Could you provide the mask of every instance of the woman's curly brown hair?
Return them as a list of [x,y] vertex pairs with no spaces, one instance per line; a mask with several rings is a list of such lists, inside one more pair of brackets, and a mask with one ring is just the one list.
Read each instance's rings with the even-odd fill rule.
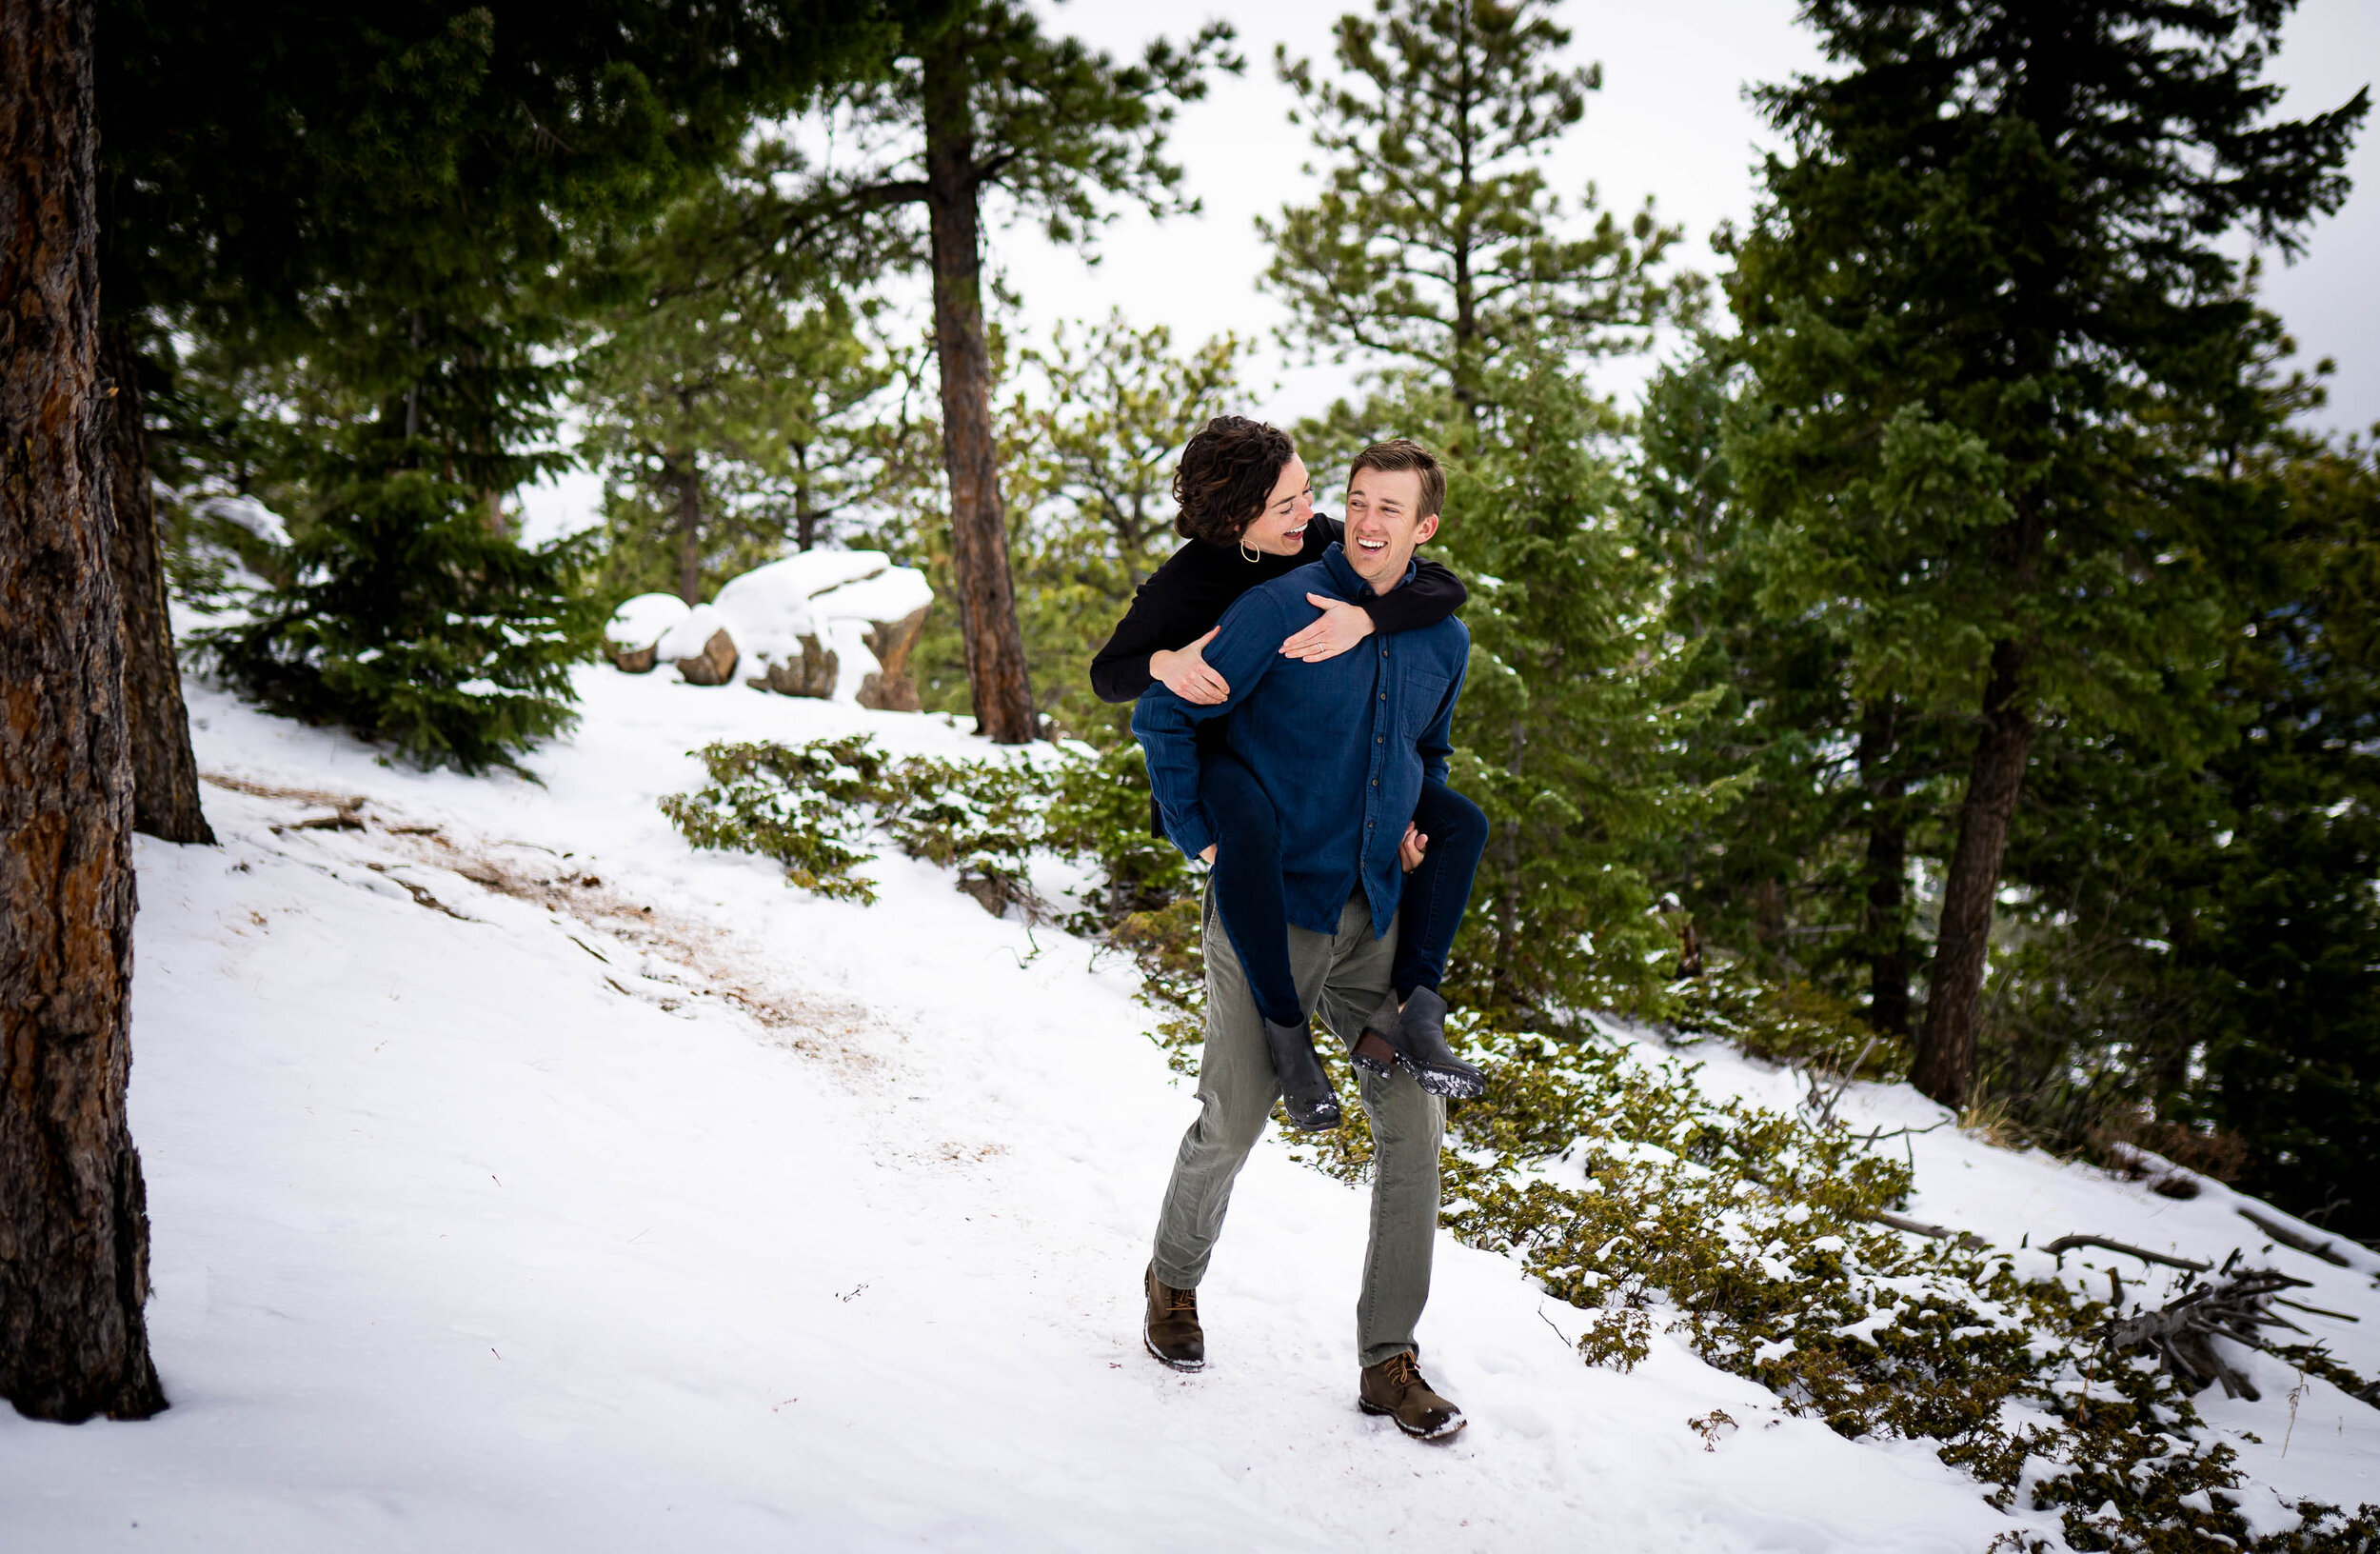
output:
[[1179,508],[1174,527],[1180,535],[1225,547],[1237,546],[1247,528],[1260,513],[1295,449],[1289,435],[1274,426],[1240,416],[1220,416],[1210,419],[1187,443],[1173,477],[1172,493]]

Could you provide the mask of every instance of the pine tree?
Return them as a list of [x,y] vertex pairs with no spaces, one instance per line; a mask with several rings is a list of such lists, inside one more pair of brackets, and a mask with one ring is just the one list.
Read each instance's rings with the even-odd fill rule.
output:
[[2242,460],[2240,478],[2257,495],[2260,542],[2238,581],[2247,608],[2233,618],[2214,692],[2230,735],[2202,765],[2119,730],[2052,729],[2042,741],[2028,795],[2029,823],[2013,837],[2007,876],[2021,891],[1993,984],[1994,1017],[1983,1049],[1985,1076],[2029,1127],[2062,1145],[2141,1129],[2152,1147],[2227,1175],[2257,1194],[2360,1238],[2380,1227],[2380,1200],[2365,1181],[2380,1127],[2380,905],[2369,883],[2380,873],[2380,644],[2371,639],[2380,572],[2380,470],[2368,445],[2311,448],[2293,436]]
[[[907,22],[895,69],[843,91],[835,107],[863,143],[898,148],[892,155],[851,171],[825,174],[785,212],[778,236],[788,252],[854,237],[923,260],[931,279],[936,350],[941,372],[941,423],[949,488],[949,548],[967,670],[979,729],[997,743],[1021,743],[1037,736],[1036,715],[1011,571],[993,402],[996,382],[983,302],[982,202],[996,190],[1042,222],[1053,241],[1081,244],[1107,213],[1105,196],[1124,196],[1161,213],[1175,208],[1180,170],[1162,157],[1175,105],[1202,96],[1210,69],[1238,70],[1227,26],[1212,23],[1182,47],[1160,40],[1134,65],[1121,65],[1075,39],[1045,36],[1034,15],[1016,0],[970,0],[921,8]],[[909,224],[918,212],[925,217],[922,245]]]
[[[1259,221],[1276,252],[1264,279],[1289,303],[1297,339],[1337,361],[1366,354],[1447,391],[1468,411],[1478,408],[1489,376],[1511,350],[1558,337],[1572,356],[1643,349],[1651,327],[1693,301],[1696,284],[1657,274],[1679,230],[1656,224],[1650,201],[1624,226],[1605,211],[1581,232],[1538,167],[1557,140],[1583,119],[1588,95],[1600,88],[1599,67],[1563,70],[1553,59],[1571,40],[1537,0],[1399,0],[1378,6],[1382,20],[1348,13],[1336,23],[1337,81],[1278,49],[1275,68],[1300,98],[1291,121],[1306,123],[1324,164],[1325,189],[1316,205],[1284,209],[1278,223]],[[1596,209],[1592,186],[1577,203],[1580,216]]]
[[1456,723],[1457,786],[1481,803],[1493,825],[1457,972],[1478,997],[1511,1010],[1548,1016],[1596,1001],[1637,1001],[1659,977],[1649,949],[1673,940],[1656,916],[1645,866],[1654,837],[1724,798],[1726,785],[1680,783],[1658,755],[1711,702],[1683,695],[1678,658],[1659,621],[1659,578],[1629,532],[1627,486],[1609,450],[1626,422],[1577,381],[1588,359],[1643,346],[1654,324],[1692,309],[1696,283],[1658,273],[1676,234],[1642,211],[1625,229],[1607,213],[1583,228],[1549,190],[1540,164],[1581,117],[1599,75],[1552,63],[1570,37],[1536,4],[1401,0],[1337,24],[1338,82],[1277,54],[1325,164],[1322,198],[1262,226],[1276,251],[1266,278],[1291,304],[1296,336],[1319,353],[1363,357],[1375,369],[1375,394],[1299,428],[1301,448],[1321,468],[1385,433],[1427,436],[1451,457],[1446,526],[1437,543],[1471,585],[1472,667]]
[[1743,775],[1740,797],[1715,825],[1665,838],[1656,878],[1679,896],[1695,929],[1770,977],[1812,982],[1849,999],[1865,992],[1864,1019],[1884,1037],[1910,1035],[1912,973],[1922,955],[1909,872],[1934,837],[1930,818],[1943,773],[1941,729],[1906,704],[1884,698],[1864,706],[1852,684],[1850,652],[1838,621],[1767,608],[1772,553],[1742,502],[1727,449],[1729,427],[1755,410],[1733,340],[1704,334],[1691,355],[1656,372],[1646,393],[1630,468],[1641,541],[1670,582],[1665,623],[1690,648],[1689,685],[1718,693],[1709,718],[1693,729],[1676,753],[1680,776],[1705,783]]
[[2003,852],[2034,741],[2045,717],[2100,723],[2202,751],[2220,736],[2196,667],[2213,654],[2228,547],[2221,503],[2199,500],[2211,472],[2206,442],[2172,422],[2241,405],[2253,310],[2224,232],[2292,249],[2307,221],[2344,197],[2339,167],[2366,99],[2305,122],[2265,123],[2279,90],[2259,80],[2288,7],[2205,0],[2171,6],[1817,3],[1807,10],[1839,72],[1762,90],[1760,100],[1793,148],[1766,167],[1766,197],[1730,284],[1760,404],[1729,452],[1770,547],[1769,607],[1835,623],[1863,708],[1907,705],[1973,730],[1914,1078],[1931,1096],[1962,1105],[1973,1073],[1977,1011]]
[[1735,783],[1681,778],[1670,752],[1716,700],[1686,691],[1687,658],[1661,620],[1661,580],[1636,548],[1625,483],[1603,444],[1611,412],[1562,369],[1558,351],[1516,347],[1480,381],[1494,411],[1476,422],[1476,449],[1453,467],[1439,547],[1471,584],[1472,659],[1456,723],[1455,786],[1485,808],[1493,829],[1462,940],[1463,977],[1485,1004],[1541,1019],[1595,1005],[1641,1005],[1666,976],[1676,941],[1658,916],[1646,866],[1659,840],[1698,824],[1732,798]]
[[[149,6],[110,1],[102,17],[104,289],[110,316],[156,369],[169,363],[168,331],[186,332],[236,358],[232,375],[296,373],[338,385],[374,424],[329,428],[285,476],[323,505],[297,513],[301,546],[319,566],[355,566],[397,598],[347,585],[281,596],[223,648],[225,667],[275,703],[387,733],[414,755],[479,767],[560,724],[567,685],[530,663],[546,649],[481,640],[482,620],[565,622],[561,560],[506,553],[496,536],[466,536],[461,515],[475,506],[485,527],[521,478],[554,461],[527,453],[549,439],[575,317],[592,304],[575,260],[621,236],[694,174],[732,154],[755,113],[783,112],[823,75],[863,68],[886,31],[872,9],[804,0],[745,6],[438,4],[394,12],[276,4]],[[419,708],[387,681],[395,643],[414,644],[398,658],[441,675]],[[152,632],[144,681],[171,679],[171,644]],[[350,601],[361,613],[340,623],[310,619],[312,607]],[[464,623],[452,644],[435,642],[445,614]],[[139,738],[188,737],[154,722]],[[306,538],[315,521],[346,532]],[[117,484],[148,489],[137,469]]]
[[[1045,346],[1020,350],[1017,386],[1002,415],[1014,448],[1003,461],[1014,476],[1018,568],[1023,587],[1021,619],[1041,708],[1073,734],[1092,732],[1110,715],[1087,692],[1089,660],[1102,640],[1097,624],[1121,618],[1139,585],[1181,543],[1172,526],[1171,474],[1181,448],[1203,424],[1239,402],[1241,341],[1226,333],[1182,353],[1165,325],[1137,329],[1118,313],[1088,327],[1059,326]],[[1121,717],[1108,731],[1123,735]]]
[[125,713],[121,607],[109,556],[111,484],[106,467],[97,264],[92,5],[87,0],[30,0],[0,10],[0,232],[6,232],[10,324],[0,334],[0,424],[9,428],[8,477],[0,482],[0,648],[10,708],[0,724],[0,1395],[32,1419],[148,1418],[167,1405],[148,1346],[149,1240],[143,1172],[127,1115],[134,895],[130,752]]
[[606,474],[605,592],[617,595],[663,586],[698,604],[716,583],[791,548],[807,549],[882,485],[886,452],[876,411],[900,367],[876,333],[877,306],[863,296],[855,301],[831,274],[764,269],[764,247],[751,235],[755,215],[774,199],[770,181],[800,159],[774,138],[758,141],[718,178],[704,180],[671,209],[622,265],[636,277],[636,294],[605,318],[606,333],[582,358],[583,392],[590,421],[583,450]]

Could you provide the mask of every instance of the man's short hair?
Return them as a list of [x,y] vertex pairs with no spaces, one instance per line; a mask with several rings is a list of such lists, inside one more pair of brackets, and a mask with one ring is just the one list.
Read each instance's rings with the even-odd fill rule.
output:
[[1281,473],[1296,453],[1290,437],[1277,427],[1241,416],[1229,415],[1211,418],[1187,443],[1173,477],[1172,493],[1179,508],[1174,527],[1180,535],[1228,548],[1239,543],[1247,528],[1263,510]]
[[1415,471],[1418,474],[1420,487],[1418,519],[1441,515],[1446,490],[1446,477],[1440,465],[1429,451],[1412,439],[1398,437],[1370,446],[1356,456],[1350,468],[1349,478],[1351,486],[1356,474],[1369,468],[1388,472]]

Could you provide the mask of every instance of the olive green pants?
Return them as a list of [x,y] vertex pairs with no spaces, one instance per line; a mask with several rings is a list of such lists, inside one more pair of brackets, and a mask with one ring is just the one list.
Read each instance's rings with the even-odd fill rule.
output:
[[[1203,925],[1206,1008],[1199,1089],[1200,1113],[1182,1139],[1162,1205],[1153,1253],[1156,1276],[1174,1288],[1198,1287],[1227,1212],[1232,1187],[1279,1093],[1260,1019],[1241,967],[1209,900]],[[1399,1066],[1384,1078],[1359,1074],[1361,1103],[1370,1119],[1376,1146],[1369,1238],[1357,1313],[1357,1336],[1361,1364],[1368,1367],[1402,1351],[1418,1352],[1414,1331],[1428,1296],[1438,1207],[1443,1106]],[[1335,935],[1289,927],[1290,959],[1300,1001],[1350,1047],[1388,989],[1397,931],[1375,940],[1365,901],[1359,892],[1344,907]]]

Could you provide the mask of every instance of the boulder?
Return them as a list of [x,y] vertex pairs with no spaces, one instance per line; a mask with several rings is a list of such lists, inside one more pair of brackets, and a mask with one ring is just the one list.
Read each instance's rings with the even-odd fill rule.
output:
[[838,655],[812,633],[796,637],[789,648],[781,646],[773,658],[761,662],[762,675],[746,678],[746,685],[786,695],[829,699],[835,692],[840,665]]
[[732,638],[723,628],[713,632],[700,652],[675,661],[681,676],[689,684],[707,687],[723,686],[730,682],[740,657]]
[[659,658],[673,661],[685,683],[708,687],[729,685],[741,655],[737,643],[718,610],[713,606],[700,606],[693,608],[658,642],[656,649]]
[[616,610],[605,628],[614,664],[626,673],[650,673],[662,656],[657,650],[659,642],[690,614],[690,608],[674,594],[647,593],[628,599]]
[[906,668],[933,596],[922,571],[893,565],[884,552],[812,550],[783,558],[731,580],[720,591],[714,605],[744,657],[745,684],[782,693],[827,698],[886,709],[916,710],[919,699]]
[[913,677],[904,672],[894,674],[880,670],[864,672],[855,699],[860,707],[876,710],[906,712],[922,711],[922,703]]

